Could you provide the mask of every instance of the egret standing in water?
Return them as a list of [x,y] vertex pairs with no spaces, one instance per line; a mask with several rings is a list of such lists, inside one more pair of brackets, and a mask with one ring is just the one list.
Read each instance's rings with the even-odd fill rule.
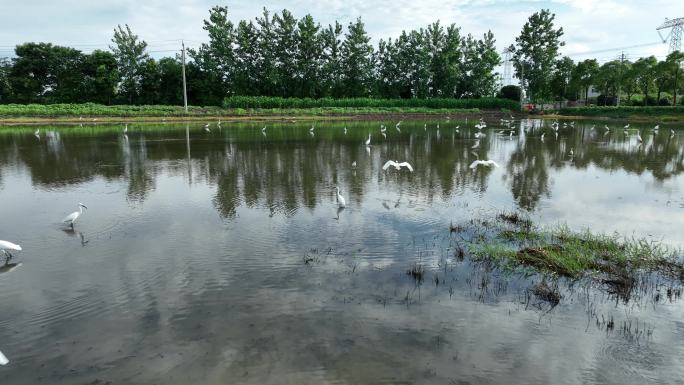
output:
[[346,202],[343,196],[340,194],[339,187],[336,186],[336,191],[338,206],[340,207],[344,207],[346,206]]
[[368,146],[371,144],[371,135],[369,132],[368,138],[365,142],[365,145]]
[[126,123],[123,131],[123,134],[127,134],[128,130],[128,126]]
[[0,365],[4,366],[5,365],[9,363],[9,361],[4,354],[0,351]]
[[209,126],[210,128],[210,124],[208,123],[204,126],[204,130],[207,132],[211,132]]
[[78,203],[78,205],[79,211],[76,211],[70,214],[66,217],[64,218],[62,222],[69,224],[73,229],[75,221],[83,214],[83,209],[88,207],[81,203]]
[[22,250],[21,246],[8,241],[2,240],[0,240],[0,249],[6,257],[6,259],[5,263],[8,263],[11,258],[13,258],[13,256],[10,252],[9,250],[16,251],[20,251]]

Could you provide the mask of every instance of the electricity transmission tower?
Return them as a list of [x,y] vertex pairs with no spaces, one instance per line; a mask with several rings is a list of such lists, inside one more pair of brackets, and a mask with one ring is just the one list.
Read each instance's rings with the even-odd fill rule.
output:
[[503,69],[503,85],[508,85],[512,84],[511,65],[511,52],[510,47],[508,47],[503,50],[503,54],[504,58],[503,63],[504,68]]
[[[664,23],[656,29],[663,43],[665,43],[669,37],[670,41],[669,53],[676,51],[681,51],[681,43],[682,33],[684,30],[684,17],[681,18],[671,19],[666,18]],[[667,29],[671,27],[671,31],[664,38],[661,32],[661,30]]]

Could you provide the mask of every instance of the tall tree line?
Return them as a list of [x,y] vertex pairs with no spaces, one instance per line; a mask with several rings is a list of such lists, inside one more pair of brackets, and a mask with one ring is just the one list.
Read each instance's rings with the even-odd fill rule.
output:
[[[254,20],[231,21],[227,7],[218,6],[211,9],[203,27],[208,36],[208,42],[190,50],[187,71],[189,103],[200,105],[220,105],[224,97],[234,95],[297,97],[378,97],[387,98],[472,97],[493,96],[497,90],[496,66],[500,63],[493,34],[489,32],[479,38],[470,35],[462,36],[460,28],[453,24],[444,26],[437,22],[419,30],[405,31],[395,39],[383,39],[374,47],[360,17],[344,26],[338,22],[323,27],[309,14],[299,19],[286,10],[273,14],[266,9]],[[87,55],[76,49],[44,43],[28,43],[16,46],[14,59],[0,61],[0,103],[78,103],[83,102],[139,104],[180,104],[182,100],[180,61],[178,55],[157,60],[149,57],[146,44],[126,25],[115,28],[110,51],[95,51]]]

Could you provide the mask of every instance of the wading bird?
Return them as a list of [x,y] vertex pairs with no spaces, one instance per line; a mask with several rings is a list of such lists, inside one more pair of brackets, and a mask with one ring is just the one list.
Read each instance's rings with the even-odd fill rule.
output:
[[311,132],[313,132],[315,127],[314,126],[313,124],[309,130]]
[[69,224],[73,229],[75,221],[83,214],[83,209],[88,207],[81,203],[78,203],[78,205],[79,211],[77,211],[73,212],[63,219],[61,222]]
[[3,366],[8,364],[9,362],[9,361],[4,354],[0,351],[0,365],[2,365]]
[[353,161],[351,165],[353,168],[357,167],[357,162],[355,161]]
[[344,197],[340,194],[339,187],[335,186],[336,190],[338,206],[341,207],[345,207],[346,205],[346,203]]
[[472,162],[470,166],[468,166],[472,169],[473,169],[481,165],[484,166],[491,167],[489,166],[499,167],[497,163],[495,161],[491,160],[477,160],[473,162]]
[[13,255],[11,254],[9,250],[16,251],[20,251],[22,250],[21,246],[8,241],[0,240],[0,249],[6,257],[6,259],[5,263],[8,263],[11,258],[13,258]]
[[383,170],[387,170],[390,166],[394,166],[396,170],[400,170],[402,168],[400,167],[405,167],[409,169],[409,171],[413,172],[414,170],[412,166],[407,162],[403,162],[399,163],[398,161],[389,160],[384,164],[382,168]]
[[344,133],[346,136],[347,132],[347,129],[345,125],[344,129]]
[[266,126],[265,126],[260,130],[263,132],[267,131],[266,130]]
[[371,144],[371,135],[369,132],[368,138],[365,142],[365,145],[368,146]]
[[574,150],[572,147],[569,152],[569,156],[572,157],[574,156]]
[[204,126],[204,130],[207,132],[211,132],[209,128],[210,124],[208,123]]
[[127,134],[128,130],[128,126],[126,123],[123,131],[124,134]]
[[627,124],[623,127],[625,130],[629,129],[630,125],[629,123]]
[[642,138],[640,134],[641,133],[637,133],[637,139],[639,143],[643,142]]

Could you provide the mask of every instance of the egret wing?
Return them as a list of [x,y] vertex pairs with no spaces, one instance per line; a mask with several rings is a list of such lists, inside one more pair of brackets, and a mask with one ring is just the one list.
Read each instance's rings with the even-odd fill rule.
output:
[[79,214],[79,212],[74,212],[70,214],[63,219],[62,222],[71,222],[77,218]]
[[21,251],[22,250],[21,246],[8,241],[0,240],[0,249],[4,249]]
[[414,171],[412,166],[407,162],[402,162],[402,163],[398,165],[401,167],[405,167],[403,166],[407,167],[412,173]]
[[383,170],[387,170],[390,166],[394,166],[396,165],[394,161],[389,160],[384,164],[382,168]]

